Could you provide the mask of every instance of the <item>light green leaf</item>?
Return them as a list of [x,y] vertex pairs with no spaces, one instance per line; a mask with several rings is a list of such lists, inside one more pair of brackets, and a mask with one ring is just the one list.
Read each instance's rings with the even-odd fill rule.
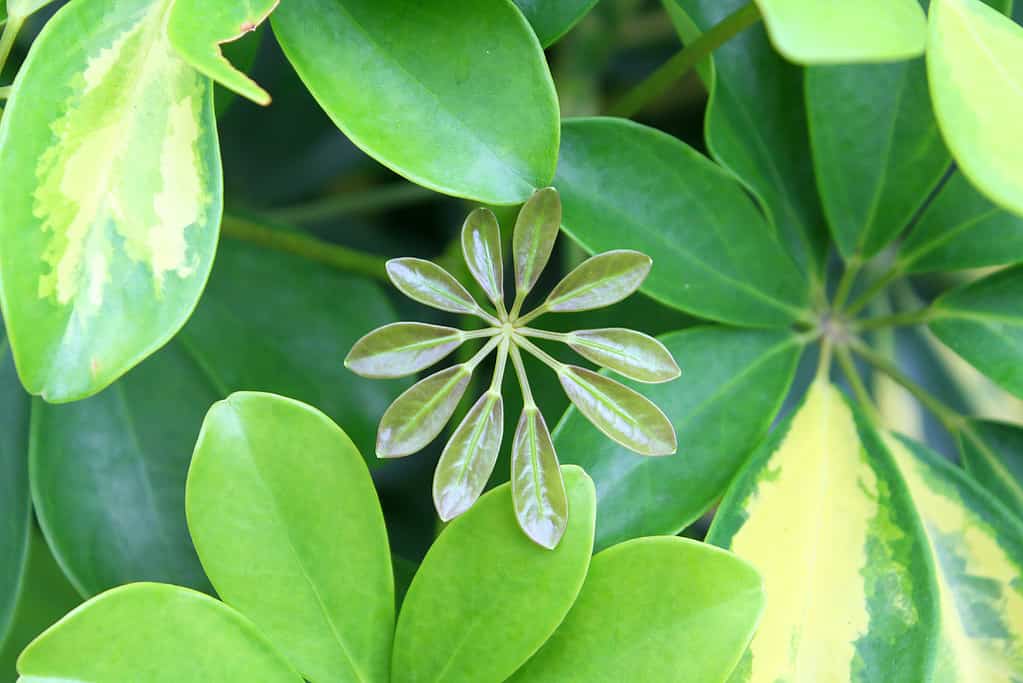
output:
[[345,360],[345,366],[359,375],[369,378],[390,378],[406,376],[420,371],[437,363],[460,346],[464,340],[464,335],[460,330],[448,327],[421,323],[400,322],[390,324],[376,329],[360,339],[352,348]]
[[418,452],[436,438],[450,419],[457,405],[468,386],[472,371],[462,363],[440,371],[420,381],[402,394],[388,407],[379,424],[376,448],[377,457],[386,458],[402,457]]
[[132,584],[104,593],[74,611],[44,633],[25,650],[18,662],[21,683],[113,683],[130,680],[152,683],[180,683],[184,681],[255,681],[300,683],[302,679],[251,622],[219,601],[187,589],[161,584]]
[[1023,262],[1023,218],[996,206],[976,190],[962,174],[957,171],[929,205],[902,245],[898,257],[898,265],[906,272],[927,272],[966,269]]
[[[687,681],[706,683],[725,682],[751,638],[764,606],[763,582],[753,567],[716,548],[687,539],[666,537],[636,539],[596,554],[578,599],[551,639],[509,680],[515,683],[554,681],[562,683],[589,683],[593,681]],[[606,621],[613,614],[613,627]]]
[[31,508],[27,462],[29,400],[20,387],[8,349],[4,329],[0,320],[0,645],[4,642],[13,620],[20,586],[25,574],[31,523]]
[[29,391],[56,403],[74,400],[96,393],[164,344],[185,322],[200,296],[212,263],[222,208],[221,171],[210,84],[176,55],[162,30],[169,4],[163,0],[114,0],[110,2],[75,2],[64,7],[48,22],[30,50],[0,124],[0,198],[0,267],[4,274],[0,292],[11,345],[21,379]]
[[576,600],[588,570],[592,550],[594,515],[594,485],[580,468],[563,468],[572,513],[560,545],[552,551],[537,547],[519,532],[512,514],[511,486],[505,484],[484,495],[473,508],[446,527],[428,552],[405,598],[396,630],[391,680],[395,683],[465,681],[476,683],[498,683],[505,680],[550,637]]
[[1023,585],[1019,582],[1023,571],[1023,525],[962,472],[922,445],[886,435],[886,443],[909,489],[926,533],[928,555],[933,566],[939,630],[933,679],[937,683],[957,683],[963,681],[982,681],[994,683],[1015,683],[1023,673]]
[[416,0],[288,0],[274,13],[271,23],[285,53],[312,94],[348,138],[381,163],[418,184],[452,195],[500,205],[519,204],[552,179],[557,161],[559,111],[554,85],[539,43],[522,14],[507,0],[482,3],[472,0],[423,3]]
[[662,303],[693,314],[740,325],[782,328],[805,316],[808,286],[804,278],[778,242],[743,188],[731,175],[679,140],[658,131],[622,119],[592,118],[565,122],[557,182],[564,204],[564,230],[589,251],[630,248],[656,256],[654,267],[642,290]]
[[463,226],[461,237],[462,249],[467,266],[490,300],[500,310],[504,305],[504,281],[500,226],[494,213],[488,209],[481,207],[470,213]]
[[681,371],[671,354],[661,342],[640,332],[619,328],[599,329],[574,331],[568,335],[568,343],[576,352],[595,363],[637,381],[649,383],[658,383],[670,381],[679,377]]
[[597,0],[513,0],[532,26],[541,44],[546,47],[556,42],[576,24],[591,9],[596,5]]
[[569,520],[569,503],[556,452],[544,417],[535,406],[526,406],[522,412],[512,443],[511,481],[513,502],[517,520],[522,531],[532,540],[545,548],[553,549],[558,546],[568,526]]
[[223,54],[221,46],[239,39],[253,31],[268,18],[281,0],[247,0],[218,3],[210,3],[203,0],[174,0],[166,28],[169,40],[179,55],[198,71],[231,90],[261,105],[270,105],[271,96],[241,71],[234,67]]
[[1007,390],[1023,398],[1023,266],[1017,266],[997,273],[943,295],[933,304],[930,328],[938,338],[976,368]]
[[[43,7],[54,1],[52,0],[7,0],[6,4],[7,8],[7,15],[17,20],[22,20],[30,16]],[[0,13],[0,20],[4,17]]]
[[503,401],[499,392],[491,390],[484,393],[465,416],[445,447],[435,471],[433,486],[433,499],[440,518],[446,522],[468,510],[476,501],[486,486],[495,466],[503,437],[504,422]]
[[925,15],[917,0],[860,0],[854,3],[821,2],[817,0],[757,0],[770,36],[777,50],[794,62],[808,64],[863,62],[885,62],[912,58],[923,54],[927,38],[927,27]]
[[976,481],[993,494],[1018,517],[1023,519],[1023,427],[1013,424],[977,420],[970,423],[970,427],[959,434],[959,446],[965,468]]
[[659,408],[641,394],[615,381],[587,369],[576,366],[567,366],[558,375],[563,388],[575,407],[592,423],[609,438],[631,450],[642,455],[661,456],[674,454],[678,447],[673,425]]
[[663,458],[640,457],[602,435],[574,408],[567,411],[554,431],[554,440],[562,461],[582,466],[596,481],[598,501],[596,547],[603,549],[625,539],[657,534],[676,534],[702,516],[721,496],[739,468],[765,436],[791,384],[802,347],[788,332],[702,327],[663,336],[662,340],[683,369],[683,379],[669,384],[633,387],[663,408],[677,432],[680,451],[676,456]]
[[440,266],[430,261],[414,258],[397,258],[387,262],[386,266],[388,275],[394,285],[406,296],[425,305],[449,312],[465,314],[473,314],[479,311],[479,306],[465,288],[449,273]]
[[273,395],[243,392],[235,394],[211,408],[199,437],[188,478],[186,505],[189,527],[204,567],[222,599],[257,624],[309,680],[318,681],[387,681],[394,616],[394,590],[386,528],[370,475],[356,447],[329,418],[309,406]]
[[[705,122],[706,143],[713,158],[739,178],[755,196],[796,262],[816,282],[827,255],[829,242],[814,180],[813,167],[806,162],[811,156],[804,96],[803,70],[785,60],[773,50],[763,26],[752,26],[714,51],[713,70],[703,72],[710,95]],[[748,0],[663,0],[676,19],[684,42],[688,43],[746,4]]]
[[1014,134],[1023,115],[1023,29],[998,11],[977,0],[933,0],[930,11],[930,30],[927,64],[934,107],[943,134],[960,168],[979,190],[997,204],[1018,214],[1023,214],[1023,153]]
[[519,212],[513,234],[513,254],[517,297],[523,297],[532,289],[548,261],[557,238],[562,219],[562,205],[558,191],[552,188],[545,188],[532,195]]
[[788,681],[792,683],[897,681],[928,681],[937,616],[931,590],[931,572],[921,531],[910,497],[878,436],[855,416],[837,389],[819,380],[812,385],[803,405],[763,444],[729,490],[716,516],[707,540],[731,550],[763,574],[768,603],[748,657],[735,681]]
[[650,272],[652,259],[644,253],[628,250],[614,250],[590,257],[571,272],[554,288],[543,305],[553,312],[570,312],[587,310],[604,307],[625,299],[637,290]]

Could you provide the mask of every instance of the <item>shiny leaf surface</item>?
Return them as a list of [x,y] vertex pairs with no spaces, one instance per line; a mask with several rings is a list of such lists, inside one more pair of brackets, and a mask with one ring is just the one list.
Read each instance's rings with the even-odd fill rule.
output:
[[511,479],[512,494],[516,518],[522,531],[532,540],[545,548],[552,549],[558,546],[569,524],[569,502],[560,466],[545,419],[537,408],[527,406],[522,412],[513,440],[512,448]]
[[406,391],[394,401],[381,418],[378,430],[376,453],[381,458],[403,457],[419,451],[436,438],[450,419],[458,403],[468,387],[471,371],[464,365],[456,365],[425,378]]
[[445,447],[435,471],[433,483],[433,500],[441,520],[447,522],[469,509],[481,495],[494,469],[503,437],[504,422],[503,401],[500,393],[489,391],[481,396],[458,426]]
[[461,331],[453,328],[428,324],[403,322],[390,324],[374,330],[359,340],[352,348],[345,360],[345,366],[357,374],[370,378],[389,378],[400,377],[416,373],[435,364],[450,354],[463,343],[464,337]]
[[529,21],[542,45],[547,47],[554,43],[576,24],[591,9],[596,5],[597,0],[513,0]]
[[617,250],[590,257],[571,272],[554,288],[544,303],[546,307],[555,312],[581,311],[604,307],[625,299],[638,289],[649,273],[652,265],[652,258],[642,253],[629,250]]
[[449,273],[440,266],[430,261],[414,258],[400,258],[387,261],[387,273],[393,284],[406,296],[425,305],[453,313],[472,314],[479,310],[478,304],[460,283]]
[[651,383],[659,383],[674,380],[680,376],[681,371],[672,355],[661,342],[640,332],[619,328],[600,329],[575,331],[569,334],[568,343],[578,353],[594,363],[637,381]]
[[464,258],[469,269],[492,303],[500,308],[504,300],[504,276],[500,229],[496,216],[488,209],[481,207],[470,213],[463,226],[461,240]]
[[1023,427],[1015,424],[978,420],[972,422],[970,429],[960,434],[959,444],[964,466],[974,480],[997,497],[1012,512],[1019,518],[1023,520]]
[[513,255],[517,296],[523,296],[531,290],[548,262],[561,225],[562,217],[562,205],[559,193],[552,188],[545,188],[534,193],[519,211],[513,234]]

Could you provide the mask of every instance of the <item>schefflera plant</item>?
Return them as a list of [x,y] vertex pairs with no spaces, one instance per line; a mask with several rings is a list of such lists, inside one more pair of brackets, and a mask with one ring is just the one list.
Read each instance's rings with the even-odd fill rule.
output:
[[513,439],[511,481],[516,518],[525,534],[545,548],[556,548],[568,525],[568,498],[548,426],[532,394],[520,350],[533,355],[555,372],[569,399],[588,420],[612,440],[643,456],[674,455],[678,446],[673,425],[656,405],[635,391],[592,370],[559,362],[532,342],[533,338],[563,342],[591,362],[639,382],[660,383],[676,379],[681,371],[669,351],[658,340],[634,330],[614,328],[557,333],[533,328],[530,323],[545,313],[585,311],[614,304],[635,292],[651,270],[652,258],[634,250],[615,250],[592,256],[568,274],[539,306],[524,314],[522,308],[550,257],[561,226],[562,208],[556,188],[540,189],[520,208],[512,238],[515,292],[511,308],[506,308],[501,233],[495,213],[481,206],[472,212],[463,225],[460,243],[469,270],[495,308],[493,314],[483,309],[458,280],[434,262],[413,258],[392,259],[387,265],[388,276],[401,292],[420,303],[448,312],[479,317],[490,327],[471,331],[414,322],[398,322],[373,330],[355,344],[344,363],[351,371],[368,378],[394,378],[416,373],[442,360],[470,339],[486,339],[484,346],[468,360],[428,376],[399,396],[383,415],[378,429],[377,456],[383,458],[403,457],[421,450],[438,436],[452,416],[469,385],[474,370],[496,349],[497,354],[490,386],[467,413],[444,448],[434,476],[433,497],[440,518],[447,522],[469,509],[482,493],[498,459],[504,427],[502,383],[509,358],[513,366],[523,395],[523,410]]

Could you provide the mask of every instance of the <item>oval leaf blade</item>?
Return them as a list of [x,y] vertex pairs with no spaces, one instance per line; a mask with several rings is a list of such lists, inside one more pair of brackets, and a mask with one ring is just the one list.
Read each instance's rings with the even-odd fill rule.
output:
[[187,484],[186,506],[189,528],[204,567],[221,598],[260,627],[307,679],[319,681],[387,680],[394,619],[394,595],[389,548],[382,512],[367,468],[353,443],[329,418],[309,406],[274,395],[242,392],[212,407],[200,433]]
[[580,330],[569,333],[568,345],[590,361],[637,381],[648,383],[660,383],[679,378],[681,371],[668,349],[659,341],[645,334],[632,330],[620,328],[607,328],[605,329]]
[[386,267],[388,275],[393,284],[406,296],[427,306],[454,313],[473,314],[479,310],[479,306],[465,288],[449,273],[440,266],[430,261],[414,258],[399,258],[388,261]]
[[511,3],[458,0],[425,4],[411,0],[381,3],[376,0],[288,0],[272,16],[273,29],[288,58],[314,97],[348,138],[378,161],[414,182],[437,191],[490,204],[509,205],[524,202],[535,189],[549,184],[557,162],[559,109],[553,83],[542,49],[526,20]]
[[447,356],[463,343],[464,337],[461,331],[454,328],[420,323],[401,322],[386,325],[371,332],[359,340],[352,348],[345,360],[345,366],[359,375],[369,378],[394,378],[413,374],[433,365]]
[[568,500],[560,466],[545,420],[537,407],[524,407],[513,439],[511,483],[516,517],[523,532],[536,543],[552,550],[558,546],[568,525],[569,518]]
[[970,428],[960,433],[959,446],[965,468],[976,481],[1002,501],[1018,518],[1023,519],[1023,426],[998,422],[976,420],[970,423]]
[[557,190],[548,187],[534,193],[523,206],[518,215],[513,234],[513,251],[517,296],[522,297],[531,290],[548,262],[561,225],[562,215],[561,199]]
[[[754,568],[726,552],[709,545],[682,538],[664,537],[632,540],[599,553],[593,559],[579,598],[550,640],[509,680],[513,683],[556,681],[567,683],[588,683],[592,681],[725,681],[738,662],[755,629],[765,603],[762,580]],[[595,627],[605,622],[613,614],[614,627]],[[686,647],[665,647],[665,643],[687,643]],[[623,634],[632,646],[621,648]]]
[[597,0],[514,0],[532,26],[540,42],[545,48],[554,43],[566,33],[596,5]]
[[504,304],[504,278],[500,228],[496,217],[491,210],[482,207],[473,211],[464,222],[461,238],[463,253],[469,269],[488,297],[500,309]]
[[622,300],[637,290],[650,272],[652,259],[646,255],[632,250],[616,250],[591,257],[578,266],[559,283],[550,294],[545,303],[549,310],[557,312],[583,311],[607,306]]
[[217,600],[188,589],[162,584],[139,583],[116,588],[93,599],[72,612],[37,638],[21,655],[17,666],[23,683],[73,683],[77,681],[146,681],[150,683],[177,683],[202,680],[215,681],[258,680],[273,683],[301,683],[302,679],[267,639],[248,619]]
[[661,456],[674,454],[677,449],[676,435],[672,424],[658,407],[639,393],[613,380],[581,367],[569,366],[558,376],[563,388],[575,407],[609,438],[641,455]]
[[469,509],[476,501],[484,489],[493,471],[501,446],[504,425],[503,400],[499,393],[487,391],[476,403],[466,415],[445,447],[435,471],[433,486],[433,499],[440,518],[447,522]]
[[978,0],[934,0],[930,9],[930,32],[927,59],[929,79],[934,107],[944,138],[963,173],[992,201],[1018,214],[1023,214],[1023,157],[1019,139],[1013,135],[1023,117],[1023,29],[1001,13]]
[[428,552],[406,596],[394,636],[393,683],[421,683],[425,681],[471,681],[475,683],[501,683],[547,640],[568,612],[583,585],[592,552],[594,513],[594,485],[580,468],[566,467],[563,472],[572,513],[560,545],[555,550],[542,549],[521,535],[512,513],[512,490],[507,483],[485,494],[469,511],[453,520],[442,532]]
[[402,457],[418,452],[437,437],[449,420],[468,386],[471,373],[464,365],[456,365],[425,378],[403,393],[388,408],[379,423],[376,450],[378,457],[385,458]]
[[[13,352],[26,389],[56,403],[76,400],[98,392],[165,343],[182,326],[196,304],[212,265],[222,210],[222,178],[210,83],[176,55],[163,30],[167,3],[154,0],[122,0],[114,3],[80,2],[65,6],[46,24],[22,68],[0,125],[0,259],[3,278],[0,293]],[[82,25],[95,28],[83,36]]]

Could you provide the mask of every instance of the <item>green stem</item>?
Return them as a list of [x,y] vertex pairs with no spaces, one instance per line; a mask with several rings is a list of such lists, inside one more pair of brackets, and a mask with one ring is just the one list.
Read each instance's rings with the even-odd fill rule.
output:
[[836,356],[841,367],[858,402],[874,423],[882,424],[879,414],[867,389],[863,382],[848,348],[839,346],[836,350]]
[[822,341],[818,365],[815,376],[816,380],[821,381],[826,381],[829,379],[832,359],[832,340],[825,336]]
[[913,326],[927,323],[933,315],[933,311],[928,308],[883,316],[854,322],[851,326],[854,330],[861,332],[900,326]]
[[545,364],[557,374],[561,374],[565,366],[524,337],[516,335],[515,342],[525,350]]
[[470,360],[465,363],[465,367],[470,373],[475,371],[476,367],[504,340],[499,336],[494,336],[481,348],[476,353]]
[[890,271],[874,282],[858,297],[849,305],[845,312],[847,316],[853,316],[868,305],[894,281],[902,275],[900,267],[893,267]]
[[862,265],[862,261],[859,256],[853,256],[848,261],[836,291],[835,297],[833,303],[833,310],[840,311],[848,298]]
[[516,329],[517,333],[525,337],[530,337],[565,343],[569,343],[572,334],[547,331],[526,327]]
[[436,193],[423,187],[411,184],[400,183],[382,186],[362,191],[338,194],[304,204],[266,211],[265,215],[274,220],[287,223],[307,223],[391,209],[426,201],[437,197]]
[[523,397],[524,409],[536,409],[536,406],[522,359],[517,345],[512,344],[509,349],[514,368],[518,379]]
[[10,16],[0,35],[0,75],[2,73],[15,42],[15,40],[23,25],[25,20],[23,17],[16,17]]
[[305,234],[276,229],[252,220],[233,215],[224,215],[221,227],[222,235],[235,239],[252,243],[267,248],[294,254],[316,262],[322,263],[340,270],[366,276],[382,281],[388,281],[384,258],[330,243]]
[[751,1],[717,24],[672,57],[647,78],[632,89],[608,110],[611,116],[632,117],[651,101],[662,94],[690,70],[711,55],[713,51],[741,32],[761,19],[760,12],[755,2]]
[[494,371],[490,387],[488,391],[492,393],[500,395],[509,351],[510,341],[507,337],[501,340],[495,363]]
[[547,304],[545,303],[532,310],[532,311],[515,320],[515,326],[517,327],[526,325],[531,321],[544,314],[548,311]]
[[853,338],[849,343],[854,352],[875,368],[888,376],[906,389],[922,404],[935,415],[950,432],[957,433],[961,430],[966,421],[965,417],[943,403],[905,374],[892,362],[872,349],[859,339]]

